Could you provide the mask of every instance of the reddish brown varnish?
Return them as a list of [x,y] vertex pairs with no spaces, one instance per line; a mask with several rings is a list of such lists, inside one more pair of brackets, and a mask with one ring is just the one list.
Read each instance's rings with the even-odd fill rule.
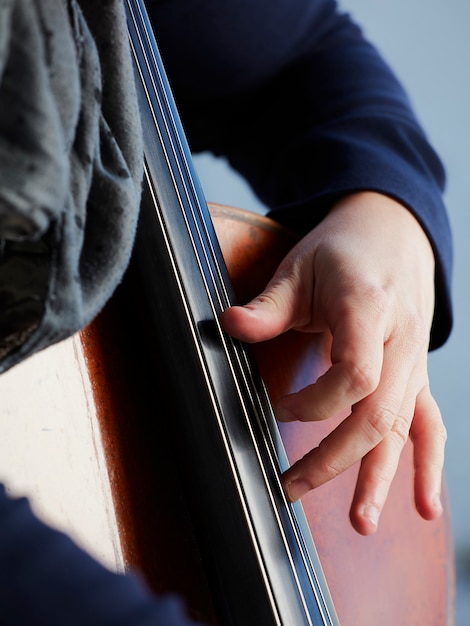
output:
[[[145,319],[138,306],[139,280],[131,269],[124,283],[105,310],[82,334],[103,436],[125,558],[129,566],[141,570],[152,588],[159,592],[173,591],[184,596],[193,617],[216,624],[206,582],[183,497],[178,469],[167,436],[166,422],[171,419],[171,398],[165,397],[165,385],[156,388],[154,373],[149,366],[149,347],[145,339]],[[427,522],[421,519],[414,508],[412,493],[413,474],[411,445],[404,452],[376,535],[361,537],[351,527],[348,516],[357,468],[353,468],[305,497],[303,504],[341,625],[346,626],[445,626],[453,624],[454,572],[448,511],[439,521]],[[211,213],[232,281],[240,301],[250,299],[263,287],[295,239],[270,220],[251,213],[211,204]],[[327,349],[316,337],[291,331],[280,338],[255,346],[256,359],[273,400],[312,382],[328,366]],[[281,434],[290,460],[294,461],[318,443],[334,426],[340,418],[323,423],[281,425]]]

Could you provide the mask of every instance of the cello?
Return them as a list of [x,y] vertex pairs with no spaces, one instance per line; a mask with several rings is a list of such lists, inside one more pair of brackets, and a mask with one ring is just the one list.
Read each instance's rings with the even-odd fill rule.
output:
[[[176,445],[168,462],[180,482],[176,492],[184,495],[184,507],[202,565],[215,618],[221,624],[351,625],[386,624],[451,624],[452,580],[451,542],[447,516],[431,524],[420,519],[414,509],[410,491],[412,466],[410,443],[405,450],[378,533],[369,539],[357,536],[349,525],[347,511],[357,468],[311,494],[302,505],[285,502],[278,473],[322,439],[335,424],[285,424],[277,427],[269,402],[308,383],[328,366],[328,347],[295,332],[255,347],[255,361],[244,347],[224,334],[217,320],[221,312],[237,298],[244,302],[260,290],[295,239],[268,219],[218,206],[207,210],[143,3],[130,0],[126,1],[131,48],[135,62],[145,141],[145,179],[142,211],[133,264],[124,289],[135,289],[132,296],[120,294],[119,316],[125,301],[143,308],[147,322],[127,322],[126,329],[139,328],[139,336],[130,342],[132,349],[151,343],[151,356],[113,359],[115,363],[146,363],[139,382],[152,371],[146,414],[174,432],[152,437]],[[111,323],[109,319],[83,333],[90,352]],[[129,499],[116,495],[123,518],[130,514]],[[151,535],[140,535],[144,553],[152,541]],[[160,380],[157,403],[149,398],[155,396],[156,380]],[[148,474],[142,472],[137,480],[142,487]],[[146,504],[159,490],[147,492]],[[199,620],[204,610],[192,608]],[[178,558],[175,579],[184,559]],[[149,473],[161,476],[164,467]],[[100,378],[104,388],[110,375]],[[104,362],[98,353],[92,362]]]
[[191,166],[190,158],[142,2],[128,0],[129,33],[136,66],[144,128],[146,166],[142,211],[134,258],[126,279],[102,314],[80,334],[106,455],[123,556],[127,565],[139,569],[156,592],[175,592],[184,597],[192,617],[212,624],[314,626],[335,625],[450,624],[453,580],[450,535],[447,517],[431,524],[417,518],[409,491],[412,469],[410,445],[403,455],[378,532],[371,538],[358,537],[349,526],[347,511],[355,477],[355,468],[309,495],[302,505],[285,502],[278,473],[326,435],[335,423],[276,425],[269,401],[303,386],[328,367],[328,347],[294,332],[254,348],[254,359],[242,345],[223,334],[217,320],[220,313],[236,298],[244,301],[259,290],[295,239],[268,219],[216,206],[209,213]]

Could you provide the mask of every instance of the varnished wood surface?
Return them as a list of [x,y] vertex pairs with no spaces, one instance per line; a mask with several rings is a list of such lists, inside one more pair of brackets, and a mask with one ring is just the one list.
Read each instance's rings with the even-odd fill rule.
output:
[[[409,442],[402,457],[376,535],[363,538],[353,530],[349,522],[348,514],[358,467],[352,468],[336,479],[307,495],[302,502],[342,626],[443,625],[451,621],[453,597],[453,560],[448,506],[441,520],[430,522],[422,520],[415,510],[412,491],[413,478],[412,447]],[[232,280],[243,301],[253,297],[270,276],[292,240],[266,219],[214,206],[212,215]],[[281,338],[255,346],[257,361],[273,401],[314,381],[328,366],[327,345],[322,345],[321,340],[302,333],[291,332]],[[291,462],[300,458],[321,440],[344,415],[327,422],[280,424],[282,438]]]
[[[145,305],[139,302],[139,278],[131,267],[124,283],[102,315],[81,334],[105,446],[124,556],[128,565],[140,569],[157,592],[173,591],[184,596],[194,617],[216,623],[201,561],[184,498],[184,471],[190,471],[181,464],[171,418],[171,400],[168,396],[164,364],[156,372],[154,349],[147,334]],[[371,537],[360,537],[351,527],[348,516],[357,467],[305,497],[303,502],[311,530],[342,626],[442,626],[452,623],[453,589],[453,562],[448,511],[438,522],[426,522],[420,519],[414,508],[412,497],[412,451],[410,445],[403,456],[377,533]],[[213,205],[211,212],[231,278],[240,301],[248,300],[262,287],[295,239],[266,218]],[[273,400],[312,381],[328,366],[327,349],[318,338],[292,332],[272,341],[254,347],[259,366]],[[280,425],[289,460],[294,461],[319,442],[333,426],[335,419],[324,423]]]

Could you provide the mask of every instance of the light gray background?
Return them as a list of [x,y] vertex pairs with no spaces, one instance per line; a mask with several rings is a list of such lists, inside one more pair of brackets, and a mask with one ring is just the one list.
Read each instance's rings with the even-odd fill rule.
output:
[[[468,483],[470,476],[470,426],[467,387],[469,381],[467,360],[470,343],[470,327],[467,321],[470,306],[469,271],[470,246],[468,240],[470,233],[470,214],[468,208],[470,193],[470,125],[468,119],[470,112],[470,39],[468,32],[470,25],[470,3],[466,0],[342,0],[342,6],[354,16],[400,77],[429,136],[444,162],[448,173],[446,199],[454,235],[455,249],[454,295],[455,309],[455,324],[453,334],[446,346],[430,356],[431,386],[443,413],[448,431],[446,471],[451,503],[458,572],[457,626],[470,626],[470,500]],[[227,173],[227,167],[221,162],[214,163],[210,157],[204,155],[195,160],[208,200],[223,202],[256,210],[263,210],[239,178]]]

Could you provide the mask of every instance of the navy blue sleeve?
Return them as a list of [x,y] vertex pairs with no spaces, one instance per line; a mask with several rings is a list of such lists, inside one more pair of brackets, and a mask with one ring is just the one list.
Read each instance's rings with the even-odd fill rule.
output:
[[245,177],[276,219],[302,232],[306,232],[320,222],[333,202],[343,195],[360,190],[375,190],[397,199],[415,214],[430,238],[436,257],[436,312],[432,331],[431,346],[438,347],[447,339],[452,323],[450,296],[452,249],[449,223],[442,199],[445,171],[415,117],[405,93],[390,69],[348,16],[340,13],[333,0],[150,0],[148,5],[160,47],[191,147],[195,151],[209,150],[224,157]]
[[0,624],[11,626],[198,626],[185,616],[179,601],[173,598],[155,598],[137,576],[115,574],[103,567],[84,552],[67,536],[46,526],[34,516],[26,499],[12,499],[7,496],[4,488],[0,484]]

